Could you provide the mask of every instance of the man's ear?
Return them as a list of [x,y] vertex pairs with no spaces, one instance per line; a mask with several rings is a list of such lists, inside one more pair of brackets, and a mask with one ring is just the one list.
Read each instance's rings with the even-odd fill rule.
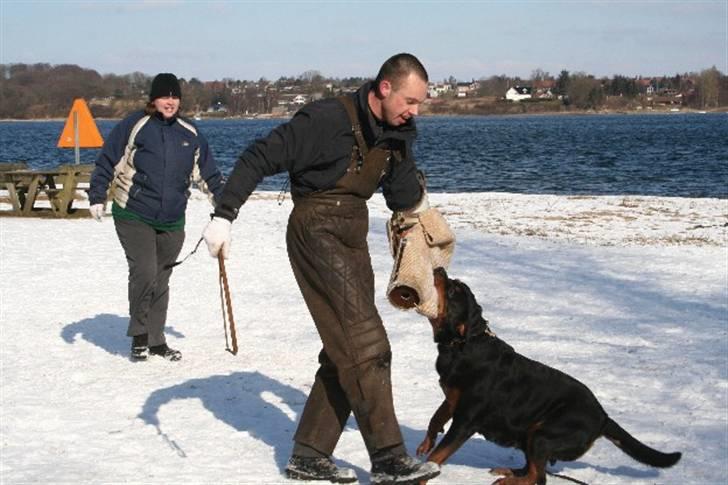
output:
[[392,90],[392,85],[390,81],[385,79],[384,79],[380,81],[379,86],[379,93],[382,98],[386,98],[391,94]]

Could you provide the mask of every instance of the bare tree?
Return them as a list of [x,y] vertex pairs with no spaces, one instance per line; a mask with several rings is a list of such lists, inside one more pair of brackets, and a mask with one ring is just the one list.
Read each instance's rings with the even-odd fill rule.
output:
[[712,68],[701,71],[700,75],[698,76],[696,89],[697,93],[699,106],[703,108],[710,108],[718,106],[719,92],[721,74],[714,65]]

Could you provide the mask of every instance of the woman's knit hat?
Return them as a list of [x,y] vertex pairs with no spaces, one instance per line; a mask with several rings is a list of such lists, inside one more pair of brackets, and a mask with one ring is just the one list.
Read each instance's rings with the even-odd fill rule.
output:
[[176,97],[181,99],[181,88],[177,77],[171,73],[160,73],[155,76],[152,82],[151,90],[149,96],[150,101],[153,101],[158,98],[169,96]]

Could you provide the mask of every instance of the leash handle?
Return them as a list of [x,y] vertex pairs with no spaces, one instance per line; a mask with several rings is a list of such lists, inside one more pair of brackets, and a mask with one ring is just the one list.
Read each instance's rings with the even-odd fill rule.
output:
[[173,263],[164,265],[163,269],[170,269],[175,267],[183,263],[184,262],[197,251],[200,245],[204,239],[204,237],[201,237],[196,244],[193,250],[182,259]]
[[[218,254],[220,291],[222,310],[226,344],[226,350],[235,355],[236,355],[238,351],[237,338],[228,283],[222,251],[221,250]],[[229,320],[230,332],[230,337],[232,344],[232,350],[228,342],[228,322]],[[226,317],[226,310],[227,312],[227,320]]]

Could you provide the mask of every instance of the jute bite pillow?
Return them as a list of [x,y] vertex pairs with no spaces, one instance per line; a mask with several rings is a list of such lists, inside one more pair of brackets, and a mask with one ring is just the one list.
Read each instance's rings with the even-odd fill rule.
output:
[[441,213],[436,209],[430,208],[408,221],[414,224],[403,230],[399,228],[390,220],[387,225],[387,231],[394,264],[387,291],[388,298],[392,305],[403,310],[414,308],[419,313],[430,318],[436,318],[438,307],[437,294],[434,284],[433,270],[439,267],[447,268],[453,255],[456,238]]

